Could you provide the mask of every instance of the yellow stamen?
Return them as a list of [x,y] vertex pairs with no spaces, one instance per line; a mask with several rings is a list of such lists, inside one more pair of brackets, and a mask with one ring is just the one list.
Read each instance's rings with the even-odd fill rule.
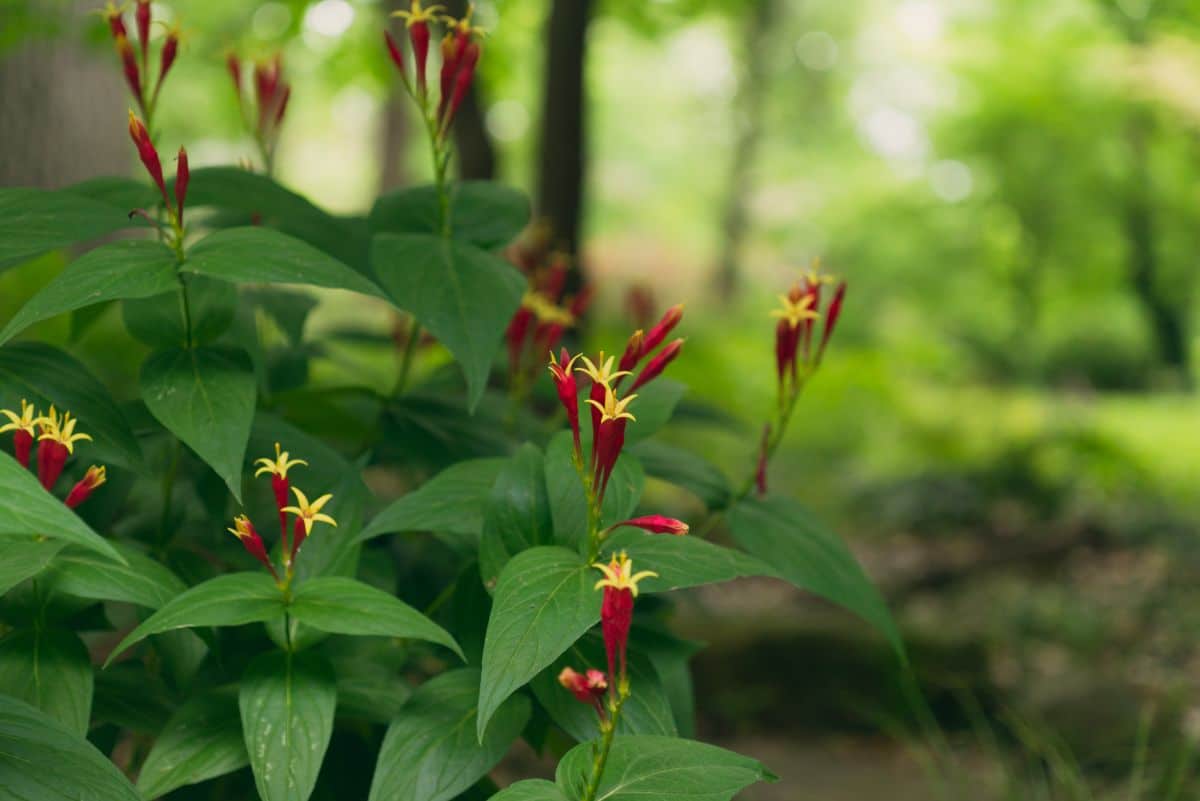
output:
[[254,475],[257,477],[266,473],[286,479],[288,470],[292,467],[299,465],[308,466],[307,462],[299,459],[289,460],[289,452],[282,452],[280,443],[275,442],[275,459],[264,457],[256,460],[254,465],[261,465]]
[[595,589],[610,588],[620,590],[629,590],[634,597],[638,595],[638,582],[647,578],[658,577],[657,572],[649,571],[633,572],[632,561],[624,550],[618,554],[614,554],[609,564],[596,563],[591,566],[603,572],[604,578],[596,582]]

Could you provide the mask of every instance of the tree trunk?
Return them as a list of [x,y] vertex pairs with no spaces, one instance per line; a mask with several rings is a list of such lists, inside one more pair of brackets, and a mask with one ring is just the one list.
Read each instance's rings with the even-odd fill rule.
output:
[[[547,26],[547,48],[536,208],[539,215],[551,224],[555,246],[574,256],[579,250],[584,199],[585,160],[585,98],[584,74],[587,32],[593,9],[593,0],[554,0]],[[569,280],[577,286],[580,279],[579,270],[572,270]]]
[[749,229],[748,200],[752,190],[752,172],[763,130],[763,113],[766,94],[767,42],[775,13],[774,0],[758,0],[754,5],[753,13],[745,20],[745,47],[746,69],[737,97],[737,112],[734,117],[737,131],[722,219],[723,240],[715,277],[718,299],[725,304],[731,303],[739,287],[741,250]]

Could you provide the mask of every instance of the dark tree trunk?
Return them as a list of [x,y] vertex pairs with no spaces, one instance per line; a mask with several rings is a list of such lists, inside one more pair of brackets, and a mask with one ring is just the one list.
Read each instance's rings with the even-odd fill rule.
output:
[[715,276],[718,299],[725,304],[732,301],[739,287],[740,258],[743,244],[749,229],[748,199],[752,189],[752,172],[762,134],[766,87],[767,41],[774,15],[774,0],[758,0],[745,22],[745,50],[746,68],[738,94],[735,118],[738,129],[731,162],[728,186],[721,222],[723,239]]
[[[586,131],[584,82],[587,31],[593,9],[593,0],[554,0],[547,25],[547,50],[541,131],[540,157],[536,204],[537,214],[548,221],[552,228],[555,245],[572,255],[577,255],[580,243],[584,195]],[[571,271],[572,281],[579,281],[579,271]]]
[[[459,177],[464,180],[489,180],[495,177],[497,170],[497,162],[495,149],[487,132],[480,92],[480,81],[477,75],[457,112],[453,127],[453,132],[457,152]],[[468,3],[464,0],[451,0],[446,4],[450,14],[459,18],[466,13]],[[486,59],[486,42],[483,55]]]

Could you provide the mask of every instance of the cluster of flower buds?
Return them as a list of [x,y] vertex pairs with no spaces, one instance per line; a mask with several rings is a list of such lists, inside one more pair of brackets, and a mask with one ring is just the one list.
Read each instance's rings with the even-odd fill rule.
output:
[[150,78],[150,31],[152,24],[152,8],[149,0],[135,0],[133,14],[137,37],[137,48],[130,42],[128,29],[124,19],[124,8],[109,3],[103,13],[108,23],[127,83],[141,112],[148,119],[152,117],[164,81],[175,61],[178,54],[180,35],[179,27],[169,27],[160,51],[157,76],[151,85]]
[[[481,53],[478,39],[482,37],[482,30],[471,24],[473,5],[469,7],[463,18],[458,19],[442,14],[443,7],[436,5],[423,7],[421,0],[411,0],[410,9],[394,12],[393,16],[404,19],[412,52],[411,71],[401,44],[390,32],[385,32],[385,44],[406,88],[416,101],[431,124],[438,139],[444,139],[462,102],[470,88]],[[443,22],[447,29],[440,45],[441,63],[437,106],[431,105],[428,87],[428,57],[431,35],[430,23]],[[409,74],[415,76],[415,85]]]
[[596,669],[588,669],[583,673],[579,673],[569,666],[563,668],[558,677],[559,683],[574,695],[576,699],[593,707],[602,722],[607,718],[603,701],[609,687],[608,679],[604,672]]
[[530,285],[508,326],[505,335],[509,359],[510,383],[514,384],[530,375],[544,354],[556,350],[565,332],[572,327],[586,311],[591,301],[591,289],[586,285],[574,296],[564,296],[570,269],[569,257],[563,252],[550,252],[544,246],[549,237],[536,230],[530,240],[515,247],[509,255],[514,264],[525,273]]
[[[326,494],[311,502],[299,488],[292,486],[288,474],[290,469],[299,465],[308,466],[304,460],[294,459],[276,443],[274,457],[259,458],[254,462],[258,467],[254,476],[270,475],[280,524],[280,538],[285,578],[281,579],[267,552],[263,540],[248,517],[243,514],[235,518],[233,528],[227,529],[236,536],[248,552],[268,569],[277,582],[285,583],[290,581],[298,552],[311,533],[315,523],[325,523],[337,527],[337,522],[329,515],[320,511],[333,498],[332,494]],[[290,540],[288,521],[289,515],[294,516]],[[289,492],[295,496],[295,505],[289,505]]]
[[[181,146],[177,154],[176,177],[174,188],[174,204],[168,195],[160,158],[145,125],[131,110],[129,114],[129,132],[137,150],[141,161],[160,192],[164,204],[177,235],[182,235],[184,207],[190,178],[190,170],[186,149]],[[134,214],[140,214],[155,223],[149,215],[135,210]]]
[[[0,415],[10,421],[0,426],[0,433],[13,432],[14,457],[23,468],[29,467],[34,441],[38,442],[36,458],[38,479],[46,491],[52,491],[62,473],[68,459],[74,452],[75,442],[92,440],[91,435],[75,432],[77,421],[68,411],[60,415],[53,405],[46,414],[39,414],[35,407],[23,399],[20,403],[20,412],[0,408]],[[106,467],[92,465],[68,493],[64,503],[71,508],[79,507],[106,479]]]
[[[846,287],[845,282],[837,282],[826,308],[822,308],[822,287],[836,282],[831,276],[820,273],[819,261],[814,260],[812,268],[786,294],[780,296],[781,308],[771,311],[771,316],[777,318],[775,346],[777,375],[781,399],[796,393],[803,382],[819,365],[840,314]],[[824,323],[819,342],[814,344],[816,321],[823,316]]]
[[253,86],[251,99],[247,98],[244,86],[243,65],[236,55],[231,53],[226,58],[226,66],[234,86],[241,115],[246,128],[252,133],[261,152],[268,171],[273,162],[276,147],[291,93],[291,86],[284,80],[281,57],[277,54],[270,60],[254,62],[252,73]]

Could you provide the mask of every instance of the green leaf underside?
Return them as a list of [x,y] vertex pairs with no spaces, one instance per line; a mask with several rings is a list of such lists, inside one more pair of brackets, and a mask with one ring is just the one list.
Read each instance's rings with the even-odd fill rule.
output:
[[71,548],[60,554],[44,577],[56,591],[82,598],[132,603],[152,609],[159,609],[187,590],[186,585],[163,564],[128,546],[117,544],[116,548],[125,560],[125,564],[117,563],[88,551]]
[[179,787],[200,782],[230,773],[250,764],[241,730],[241,721],[236,693],[229,689],[200,694],[185,702],[172,716],[158,736],[139,773],[137,788],[146,799],[157,798]]
[[358,536],[359,541],[394,532],[429,531],[478,536],[483,524],[483,512],[489,491],[506,460],[490,458],[470,460],[458,463],[439,473],[419,488],[395,501],[378,514]]
[[[618,736],[614,738],[595,801],[728,801],[744,788],[759,781],[774,781],[776,777],[756,760],[704,743],[676,738],[656,736]],[[556,784],[569,799],[580,799],[591,773],[593,743],[583,743],[570,750],[559,763],[556,773]]]
[[[512,241],[528,224],[530,217],[530,205],[525,195],[514,188],[488,181],[465,181],[455,183],[451,189],[450,213],[453,237],[485,249],[500,247]],[[440,212],[437,189],[433,184],[406,188],[380,197],[373,207],[368,220],[372,233],[440,233]]]
[[364,636],[382,636],[419,639],[443,645],[462,657],[461,649],[450,634],[414,609],[388,593],[351,578],[336,576],[324,576],[303,581],[295,590],[289,611],[296,620],[325,632]]
[[43,343],[25,341],[10,343],[0,348],[0,405],[17,410],[19,399],[25,399],[43,409],[53,404],[61,411],[70,411],[79,421],[79,431],[91,435],[93,439],[77,446],[78,458],[89,458],[108,464],[115,464],[135,470],[144,469],[143,454],[129,422],[105,386],[80,362],[62,350]]
[[[587,538],[588,515],[587,499],[572,460],[573,440],[570,431],[556,433],[547,447],[545,462],[545,475],[556,540],[568,547],[580,547]],[[601,526],[608,526],[631,517],[641,498],[645,483],[645,476],[639,461],[629,454],[622,454],[615,465],[604,499],[601,517]],[[585,441],[584,452],[587,459],[588,447]]]
[[476,739],[475,722],[480,673],[477,669],[464,668],[440,675],[421,686],[391,724],[381,747],[370,793],[370,801],[447,801],[470,787],[497,764],[521,732],[530,716],[529,700],[521,695],[508,698],[494,714],[481,743]]
[[79,242],[87,241],[124,228],[135,227],[128,217],[127,210],[65,191],[60,192],[20,187],[0,188],[0,268],[26,261],[42,253]]
[[378,297],[385,297],[375,284],[342,262],[298,239],[270,228],[258,227],[240,227],[216,231],[192,246],[181,268],[184,272],[200,274],[232,282],[282,284],[302,284],[334,289],[342,289]]
[[141,395],[150,413],[164,426],[186,444],[221,477],[237,500],[241,498],[242,468],[256,401],[256,381],[249,359],[244,352],[229,348],[166,349],[154,354],[143,364],[140,380]]
[[5,696],[0,696],[0,785],[6,798],[45,801],[143,801],[135,789],[109,759],[83,738],[28,704]]
[[445,346],[460,364],[468,383],[468,406],[473,410],[483,395],[488,375],[503,334],[525,291],[526,281],[513,266],[499,257],[464,242],[445,240],[431,234],[380,234],[373,239],[371,253],[371,263],[381,285],[399,307],[409,312]]
[[41,535],[72,544],[106,555],[118,561],[124,561],[113,546],[94,531],[57,498],[46,492],[33,474],[5,452],[0,451],[0,535]]
[[0,537],[0,596],[26,579],[41,573],[51,561],[67,545],[63,541],[50,539],[38,539],[30,535]]
[[842,540],[819,522],[799,503],[783,497],[768,497],[764,499],[747,499],[738,504],[729,512],[729,526],[735,541],[748,551],[772,566],[778,575],[798,587],[816,594],[855,613],[882,632],[900,657],[905,659],[902,639],[884,600]]
[[554,661],[599,619],[601,593],[594,590],[595,571],[583,562],[578,554],[560,547],[534,547],[515,556],[500,573],[484,645],[477,736],[481,738],[492,715],[505,699]]
[[259,794],[263,801],[307,801],[314,788],[332,733],[336,703],[336,685],[332,668],[323,656],[315,652],[288,653],[275,651],[261,655],[250,664],[240,684],[239,705],[245,744]]
[[527,443],[521,446],[500,472],[489,494],[484,520],[479,552],[481,574],[486,586],[494,586],[501,570],[514,555],[532,546],[553,544],[553,529],[544,473],[545,468],[542,454],[535,445]]
[[0,345],[32,324],[66,312],[106,301],[124,298],[144,298],[178,289],[179,285],[175,267],[176,259],[171,250],[160,242],[148,240],[125,240],[98,247],[72,262],[56,277],[24,305],[0,332]]
[[166,604],[126,636],[108,658],[109,663],[121,653],[147,636],[176,629],[203,626],[232,626],[272,620],[282,616],[285,610],[282,593],[268,574],[244,572],[222,575],[193,587]]
[[87,649],[76,633],[64,629],[41,628],[34,630],[16,630],[0,640],[0,693],[14,697],[36,707],[81,738],[88,730],[94,684],[94,676]]

